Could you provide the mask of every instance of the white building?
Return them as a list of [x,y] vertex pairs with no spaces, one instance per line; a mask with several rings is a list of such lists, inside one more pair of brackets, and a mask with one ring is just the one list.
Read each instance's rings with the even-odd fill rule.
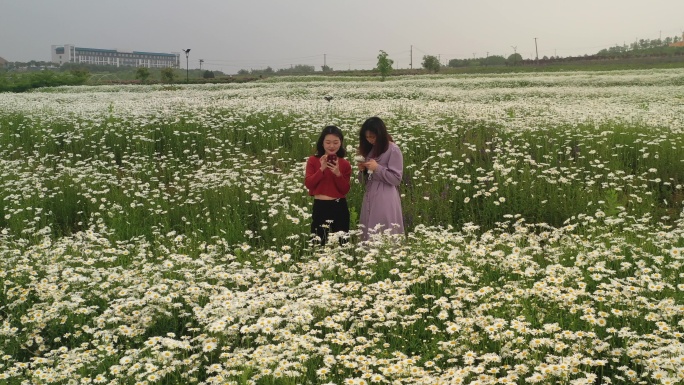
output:
[[180,64],[180,53],[160,53],[133,51],[125,51],[110,49],[102,49],[77,47],[73,45],[66,44],[61,46],[51,45],[51,54],[52,62],[61,65],[64,63],[72,63],[96,65],[105,65],[138,67],[159,68],[178,68]]

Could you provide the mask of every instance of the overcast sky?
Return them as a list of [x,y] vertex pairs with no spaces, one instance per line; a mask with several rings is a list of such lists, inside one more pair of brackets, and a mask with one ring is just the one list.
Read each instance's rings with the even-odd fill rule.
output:
[[444,63],[451,59],[499,55],[507,57],[516,51],[526,59],[535,57],[535,37],[539,56],[570,56],[597,53],[600,49],[641,39],[654,39],[681,36],[684,29],[684,0],[469,0],[183,0],[0,0],[0,56],[10,61],[49,61],[51,45],[73,44],[79,47],[157,52],[181,52],[183,68],[186,63],[182,49],[190,48],[189,68],[198,68],[200,58],[204,61],[202,68],[234,73],[241,69],[285,68],[298,64],[314,65],[318,71],[324,63],[335,69],[369,69],[375,66],[379,50],[385,50],[395,62],[395,68],[409,68],[412,59],[413,68],[420,67],[423,55],[436,55]]

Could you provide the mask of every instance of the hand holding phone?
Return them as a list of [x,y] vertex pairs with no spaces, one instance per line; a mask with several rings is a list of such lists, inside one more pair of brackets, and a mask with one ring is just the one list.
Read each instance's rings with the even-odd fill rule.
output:
[[337,161],[337,155],[333,154],[329,154],[328,156],[327,154],[327,163],[331,164],[335,164]]

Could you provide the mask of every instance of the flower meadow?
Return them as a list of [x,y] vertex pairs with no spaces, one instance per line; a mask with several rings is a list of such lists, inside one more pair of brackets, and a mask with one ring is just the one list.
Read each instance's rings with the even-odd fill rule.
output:
[[[282,77],[246,84],[167,86],[74,86],[0,96],[0,384],[673,384],[684,383],[684,119],[684,69],[671,70],[395,77],[383,82],[373,78]],[[309,224],[312,201],[303,185],[304,165],[323,126],[339,125],[352,156],[362,121],[373,115],[382,117],[405,158],[401,190],[407,237],[389,236],[380,227],[369,242],[359,242],[357,220],[364,188],[355,182],[348,197],[353,223],[348,242],[311,246]]]

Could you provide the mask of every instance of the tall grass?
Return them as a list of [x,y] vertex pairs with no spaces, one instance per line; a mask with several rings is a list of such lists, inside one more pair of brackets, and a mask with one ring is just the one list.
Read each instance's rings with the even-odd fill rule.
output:
[[[231,110],[215,110],[203,117],[211,123],[198,122],[180,112],[174,120],[137,124],[108,116],[98,122],[76,122],[76,126],[18,115],[4,117],[0,144],[13,172],[3,173],[2,184],[10,186],[20,173],[31,174],[33,181],[19,197],[14,189],[3,189],[0,224],[20,235],[30,223],[34,229],[50,226],[54,235],[67,235],[88,227],[90,221],[101,220],[122,239],[172,231],[208,240],[218,235],[232,243],[242,240],[246,230],[261,234],[260,243],[270,245],[273,239],[306,231],[305,218],[297,223],[287,220],[277,208],[305,210],[309,203],[300,184],[301,163],[310,152],[316,139],[315,130],[301,131],[302,117],[245,113]],[[626,124],[551,126],[535,130],[511,131],[486,123],[445,119],[435,127],[425,127],[400,117],[387,119],[390,127],[402,127],[395,137],[404,152],[405,174],[401,189],[408,230],[422,223],[459,227],[471,222],[486,230],[495,227],[504,214],[521,214],[530,222],[561,226],[568,219],[586,212],[589,206],[615,214],[622,211],[627,215],[678,218],[684,172],[671,165],[683,158],[681,136],[661,130]],[[349,196],[353,207],[358,207],[363,190],[356,185]],[[354,132],[350,126],[347,142],[353,148]]]

